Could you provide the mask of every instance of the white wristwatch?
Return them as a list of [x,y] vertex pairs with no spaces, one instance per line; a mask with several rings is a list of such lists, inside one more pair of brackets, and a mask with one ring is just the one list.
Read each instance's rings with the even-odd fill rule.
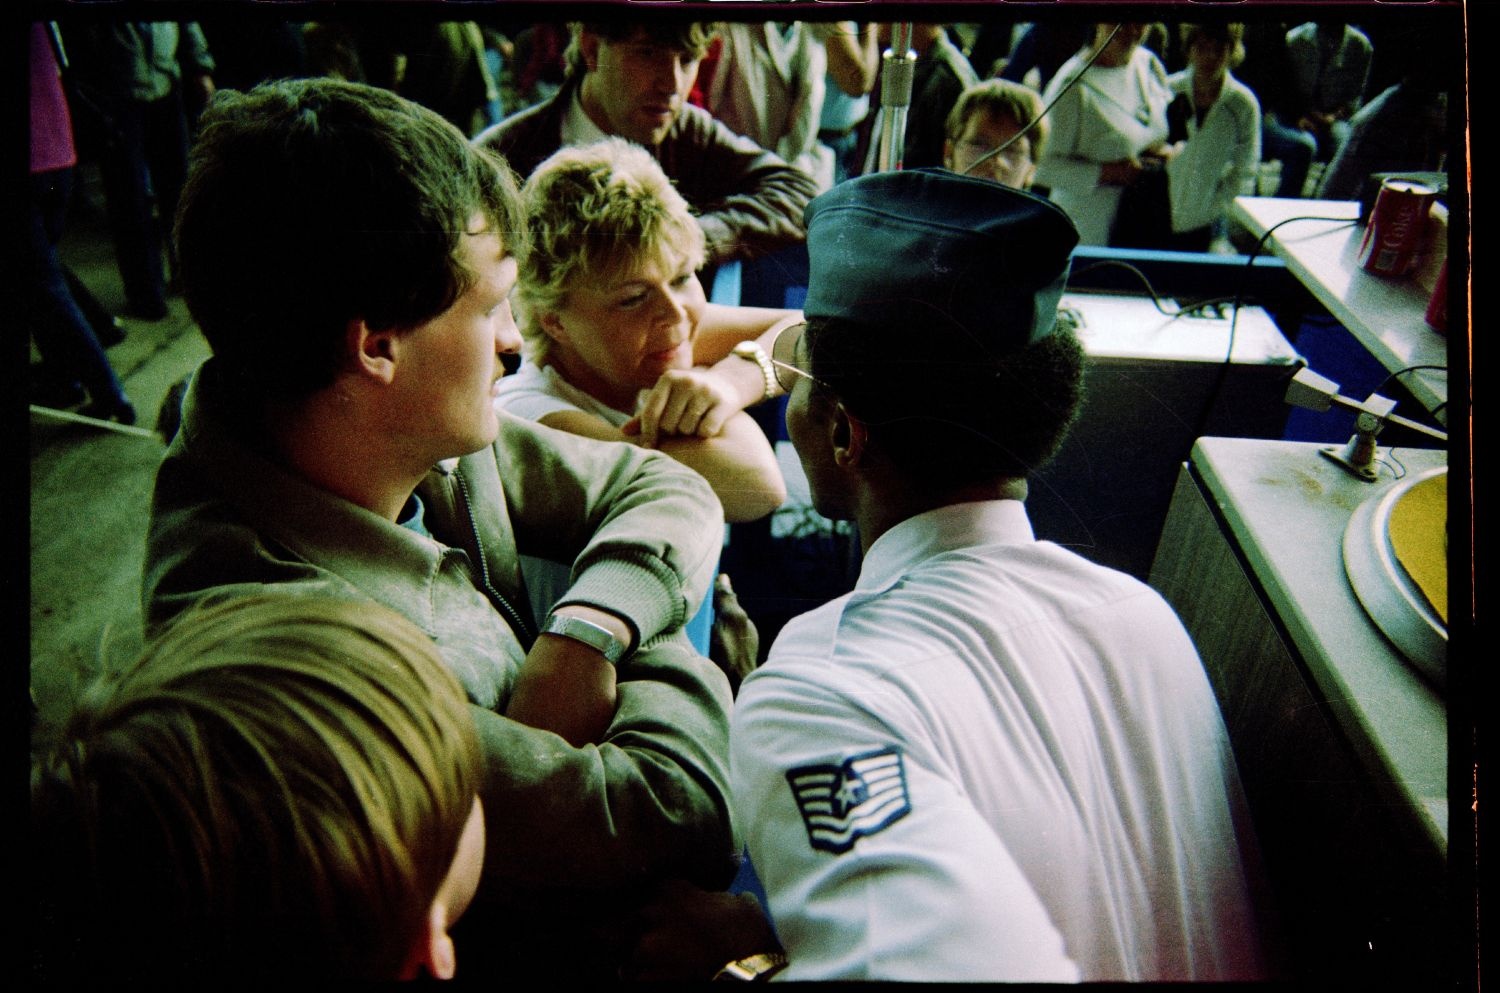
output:
[[754,340],[745,340],[733,345],[732,354],[755,363],[760,368],[764,381],[764,389],[762,400],[767,400],[777,395],[779,391],[773,365],[765,350]]
[[578,641],[600,652],[611,665],[617,663],[627,651],[628,645],[615,636],[609,629],[579,617],[554,613],[550,615],[540,633],[557,635]]

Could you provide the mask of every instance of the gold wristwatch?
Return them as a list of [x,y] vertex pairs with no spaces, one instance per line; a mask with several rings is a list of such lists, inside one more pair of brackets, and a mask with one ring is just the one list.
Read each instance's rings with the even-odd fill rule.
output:
[[716,981],[767,981],[771,976],[785,968],[788,960],[783,952],[763,952],[728,963],[712,978]]
[[761,371],[764,382],[762,401],[770,399],[778,394],[777,382],[773,365],[765,350],[754,340],[745,340],[733,345],[732,354],[755,363]]

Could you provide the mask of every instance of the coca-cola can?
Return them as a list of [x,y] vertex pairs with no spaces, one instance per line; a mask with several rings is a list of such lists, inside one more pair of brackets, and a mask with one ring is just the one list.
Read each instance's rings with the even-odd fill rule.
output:
[[1396,277],[1408,275],[1414,270],[1419,260],[1427,216],[1437,191],[1432,187],[1409,179],[1389,178],[1382,183],[1360,246],[1358,260],[1364,270],[1381,276]]

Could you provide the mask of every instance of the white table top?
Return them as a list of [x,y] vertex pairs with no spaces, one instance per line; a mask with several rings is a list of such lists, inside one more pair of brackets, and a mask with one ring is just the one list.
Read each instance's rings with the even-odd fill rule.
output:
[[[1091,360],[1098,363],[1145,360],[1224,363],[1230,344],[1231,320],[1226,317],[1192,317],[1164,315],[1148,297],[1102,294],[1068,293],[1061,298],[1061,306],[1074,309],[1082,321],[1077,334]],[[1242,307],[1234,326],[1232,363],[1253,365],[1294,365],[1301,359],[1262,307]],[[1168,311],[1180,306],[1179,301],[1168,301]]]
[[[1427,325],[1423,316],[1430,296],[1413,280],[1388,279],[1365,272],[1356,261],[1364,229],[1357,224],[1358,202],[1237,197],[1234,204],[1234,216],[1259,238],[1278,223],[1303,216],[1344,218],[1348,221],[1298,220],[1285,224],[1271,238],[1269,244],[1295,276],[1390,373],[1417,365],[1447,365],[1447,340]],[[1446,372],[1423,370],[1401,376],[1401,382],[1429,411],[1448,399]],[[1446,424],[1446,410],[1437,415]]]
[[[1312,443],[1205,437],[1197,441],[1190,457],[1304,660],[1319,696],[1325,701],[1372,778],[1394,808],[1406,811],[1418,830],[1446,857],[1448,834],[1447,761],[1447,717],[1444,699],[1392,646],[1359,604],[1343,568],[1342,541],[1352,512],[1363,501],[1383,493],[1397,481],[1384,465],[1379,483],[1364,483],[1316,452],[1320,445]],[[1446,452],[1429,450],[1381,448],[1386,460],[1409,474],[1446,464]]]

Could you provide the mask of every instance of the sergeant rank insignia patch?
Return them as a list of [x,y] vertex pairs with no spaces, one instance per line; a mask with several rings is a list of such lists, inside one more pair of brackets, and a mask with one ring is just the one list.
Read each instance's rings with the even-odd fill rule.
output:
[[848,851],[859,837],[876,834],[911,811],[902,753],[893,747],[852,756],[839,765],[813,765],[791,769],[786,773],[813,848],[838,854]]

